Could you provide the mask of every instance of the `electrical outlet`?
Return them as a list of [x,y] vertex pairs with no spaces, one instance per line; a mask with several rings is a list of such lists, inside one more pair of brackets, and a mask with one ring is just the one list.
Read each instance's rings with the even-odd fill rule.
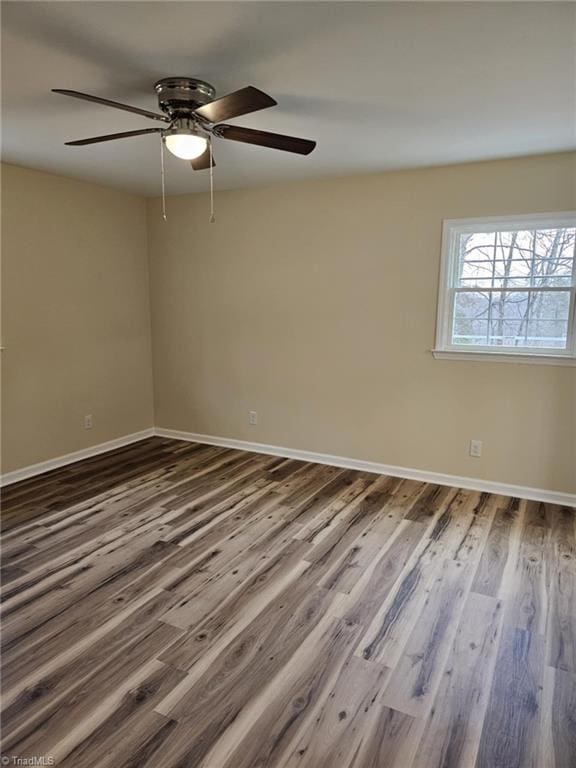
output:
[[93,418],[91,414],[88,414],[84,416],[84,429],[92,429],[93,425]]
[[251,425],[257,425],[258,421],[258,415],[256,411],[249,411],[248,418],[248,423]]
[[481,457],[483,444],[481,440],[470,440],[469,455],[472,457]]

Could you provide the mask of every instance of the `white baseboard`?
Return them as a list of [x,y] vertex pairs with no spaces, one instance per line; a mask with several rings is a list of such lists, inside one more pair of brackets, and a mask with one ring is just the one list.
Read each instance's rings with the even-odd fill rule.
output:
[[0,476],[0,486],[5,486],[61,467],[87,458],[119,448],[155,435],[163,437],[219,446],[318,463],[444,485],[569,506],[576,507],[576,495],[526,486],[520,486],[467,477],[451,475],[415,469],[284,447],[163,428],[150,428],[62,456],[13,471]]
[[18,469],[0,476],[0,486],[5,486],[61,467],[103,453],[119,448],[155,435],[154,427],[115,439],[49,460]]
[[155,434],[163,437],[220,446],[335,466],[410,479],[425,482],[509,496],[519,497],[525,499],[576,507],[576,495],[567,493],[490,481],[474,478],[451,475],[354,459],[326,454],[214,436],[156,427]]

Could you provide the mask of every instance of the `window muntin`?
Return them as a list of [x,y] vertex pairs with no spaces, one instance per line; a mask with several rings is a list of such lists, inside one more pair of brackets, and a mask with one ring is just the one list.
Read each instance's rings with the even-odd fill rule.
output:
[[558,215],[509,217],[490,220],[445,221],[443,248],[443,264],[439,308],[437,350],[479,352],[506,352],[530,354],[574,355],[574,314],[576,275],[576,213]]

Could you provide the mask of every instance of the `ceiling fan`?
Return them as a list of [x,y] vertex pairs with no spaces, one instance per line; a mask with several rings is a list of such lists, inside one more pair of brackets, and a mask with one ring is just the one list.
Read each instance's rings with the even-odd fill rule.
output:
[[166,127],[147,128],[65,142],[69,146],[81,146],[146,134],[159,133],[167,149],[177,157],[188,160],[194,170],[204,170],[214,165],[211,143],[211,136],[304,155],[311,153],[316,145],[314,141],[227,124],[222,121],[274,106],[278,103],[267,94],[251,85],[217,99],[215,88],[205,81],[186,77],[171,77],[159,80],[154,86],[162,114],[72,90],[53,89],[53,92],[123,110],[165,123]]

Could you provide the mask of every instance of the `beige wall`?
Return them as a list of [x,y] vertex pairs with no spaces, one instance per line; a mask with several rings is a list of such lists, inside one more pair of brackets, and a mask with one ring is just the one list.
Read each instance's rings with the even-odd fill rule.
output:
[[[434,360],[429,351],[433,347],[442,219],[575,208],[576,155],[564,154],[217,193],[217,223],[209,226],[206,194],[169,198],[167,223],[162,221],[157,200],[148,202],[148,232],[144,200],[108,189],[14,166],[2,166],[3,336],[3,471],[7,472],[156,425],[421,469],[568,492],[576,492],[576,368]],[[153,418],[147,249],[150,257],[156,414]],[[484,440],[484,457],[472,460],[466,451],[471,437]],[[248,426],[247,410],[258,410],[259,425]],[[93,413],[94,429],[83,430],[84,414]]]
[[[149,302],[146,244],[145,200],[97,186],[5,164],[2,168],[2,249],[3,265],[2,342],[7,349],[2,353],[3,377],[2,404],[3,471],[8,472],[153,426]],[[84,414],[93,414],[93,430],[83,429]]]
[[[575,155],[554,155],[219,193],[216,197],[217,224],[208,225],[208,199],[205,194],[170,198],[167,223],[160,218],[158,201],[149,201],[148,223],[151,272],[156,425],[440,472],[567,492],[575,491],[576,368],[437,360],[430,354],[434,339],[442,219],[571,209],[575,208]],[[468,442],[472,437],[485,441],[482,459],[468,457]],[[260,424],[250,428],[246,412],[257,409]]]

